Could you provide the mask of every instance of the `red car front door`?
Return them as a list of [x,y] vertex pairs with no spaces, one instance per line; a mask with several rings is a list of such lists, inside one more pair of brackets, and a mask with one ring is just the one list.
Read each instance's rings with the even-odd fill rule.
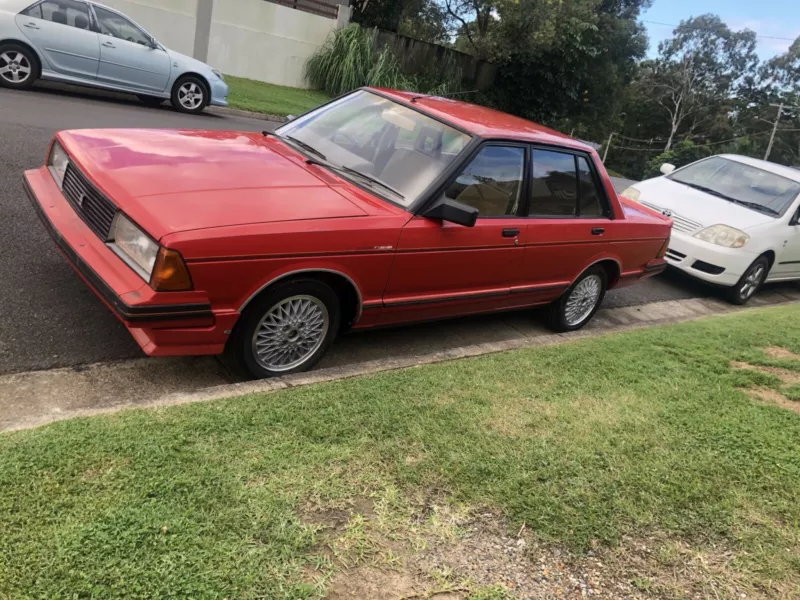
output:
[[416,216],[403,229],[384,295],[383,323],[419,320],[498,309],[523,304],[514,292],[522,283],[520,270],[524,250],[527,220],[518,215],[523,196],[526,153],[524,145],[502,144],[487,144],[482,147],[464,170],[446,187],[445,196],[477,208],[480,214],[473,228]]

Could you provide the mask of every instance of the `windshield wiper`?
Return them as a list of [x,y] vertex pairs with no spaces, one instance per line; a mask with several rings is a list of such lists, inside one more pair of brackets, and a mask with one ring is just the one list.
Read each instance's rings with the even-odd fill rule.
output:
[[764,212],[771,215],[780,216],[779,212],[769,207],[762,205],[758,203],[735,199],[732,201],[739,205],[745,206],[754,210]]
[[364,179],[381,187],[391,192],[396,195],[401,199],[405,199],[401,193],[385,183],[373,177],[346,166],[339,166],[332,164],[326,160],[322,160],[311,158],[306,160],[306,164],[313,164],[322,166],[332,170],[342,172]]
[[333,168],[356,176],[362,178],[383,188],[391,192],[403,200],[404,196],[400,192],[379,179],[346,166],[334,166]]
[[712,195],[732,202],[737,202],[737,199],[724,194],[715,190],[698,184],[690,183],[679,180],[673,180],[698,190]]
[[769,207],[754,202],[746,201],[731,197],[710,188],[701,185],[680,181],[682,180],[673,180],[703,192],[719,197],[735,204],[741,205],[757,211],[763,212],[772,215],[779,216],[780,213]]
[[326,160],[325,155],[316,149],[312,146],[292,136],[282,136],[294,144],[311,153],[319,157],[324,160]]

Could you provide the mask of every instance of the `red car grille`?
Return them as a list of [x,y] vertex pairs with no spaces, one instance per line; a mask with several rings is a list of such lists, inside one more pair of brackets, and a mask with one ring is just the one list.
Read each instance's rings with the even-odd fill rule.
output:
[[89,227],[103,240],[108,240],[113,219],[117,211],[117,207],[97,190],[79,170],[70,163],[66,168],[63,185],[63,191],[66,198],[76,212]]

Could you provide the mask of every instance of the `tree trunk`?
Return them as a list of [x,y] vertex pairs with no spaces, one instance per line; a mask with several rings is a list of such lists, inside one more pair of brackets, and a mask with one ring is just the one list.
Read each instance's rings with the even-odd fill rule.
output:
[[664,152],[669,151],[673,142],[673,139],[677,129],[677,128],[674,123],[671,127],[671,129],[670,134],[668,140],[664,149]]

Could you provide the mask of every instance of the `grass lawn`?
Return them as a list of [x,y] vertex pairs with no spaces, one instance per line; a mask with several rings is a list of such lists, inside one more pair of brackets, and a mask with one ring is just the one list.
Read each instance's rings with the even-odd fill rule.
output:
[[331,99],[323,92],[276,85],[258,81],[226,75],[225,79],[229,86],[228,102],[230,107],[264,113],[278,116],[299,115]]
[[612,169],[608,168],[606,168],[607,171],[609,175],[613,177],[617,177],[626,179],[630,179],[616,171]]
[[642,596],[797,597],[800,593],[800,415],[795,404],[800,376],[798,308],[789,306],[392,372],[239,399],[78,419],[0,436],[0,597],[134,597],[199,598],[420,596],[446,590],[463,597],[575,595]]

